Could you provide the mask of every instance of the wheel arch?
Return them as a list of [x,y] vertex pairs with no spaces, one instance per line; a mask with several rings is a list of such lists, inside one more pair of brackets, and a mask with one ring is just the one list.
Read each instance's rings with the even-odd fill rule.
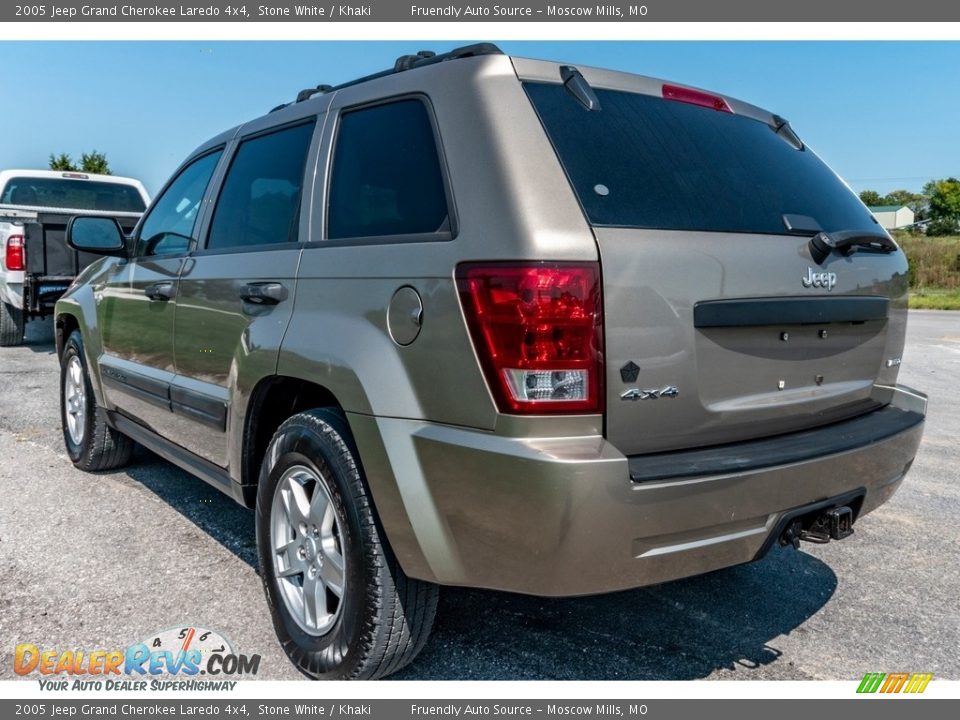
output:
[[100,355],[100,340],[96,333],[96,325],[88,325],[84,317],[82,305],[62,300],[57,303],[54,321],[55,348],[58,360],[62,360],[64,350],[68,339],[74,331],[80,331],[87,363],[90,382],[97,402],[101,406],[106,407],[105,399],[102,386],[98,359]]
[[72,313],[61,313],[56,316],[54,325],[56,352],[58,358],[62,358],[63,353],[67,339],[76,330],[80,330],[80,322]]
[[341,412],[351,435],[346,441],[352,448],[370,497],[373,512],[382,531],[383,541],[391,550],[408,576],[422,580],[435,581],[435,575],[425,557],[413,529],[409,515],[397,486],[397,480],[373,416],[349,412],[330,388],[315,382],[294,376],[272,375],[261,379],[251,392],[247,406],[242,437],[240,484],[240,494],[246,507],[255,508],[261,464],[271,439],[283,422],[299,412],[326,407]]
[[242,437],[241,465],[240,480],[244,504],[252,509],[255,505],[259,471],[266,449],[277,429],[285,420],[300,412],[311,409],[327,407],[343,412],[342,406],[332,391],[324,386],[308,380],[291,376],[275,375],[262,378],[252,390],[247,404]]

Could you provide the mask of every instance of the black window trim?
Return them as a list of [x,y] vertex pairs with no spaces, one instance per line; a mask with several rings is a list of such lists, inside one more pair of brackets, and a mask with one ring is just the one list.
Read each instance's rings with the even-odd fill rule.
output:
[[[158,255],[141,255],[141,234],[142,228],[158,201],[162,198],[169,188],[189,167],[206,157],[219,152],[221,156],[214,167],[204,192],[204,197],[201,202],[205,199],[210,191],[217,172],[217,168],[223,159],[228,143],[224,142],[187,158],[181,164],[171,176],[150,204],[139,220],[131,236],[131,240],[133,244],[131,262],[138,262],[142,260],[165,259],[175,259],[189,256],[193,251],[189,250],[183,252]],[[202,210],[198,215],[195,227],[199,230],[203,229],[203,214],[206,210]],[[199,238],[192,238],[191,244],[195,245],[199,243]]]
[[[432,242],[448,242],[456,239],[459,234],[459,223],[446,155],[433,105],[428,95],[422,92],[406,92],[338,108],[334,117],[335,127],[330,139],[328,161],[325,173],[323,196],[324,200],[321,239],[308,242],[305,247],[333,247],[362,246]],[[424,105],[431,127],[445,196],[449,229],[424,233],[364,236],[330,239],[328,233],[330,194],[338,140],[343,115],[351,112],[413,99]]]
[[243,143],[300,126],[313,125],[313,131],[303,165],[297,221],[299,225],[304,213],[303,193],[305,189],[311,147],[318,131],[318,113],[276,125],[272,125],[232,139],[233,146],[227,158],[227,163],[209,209],[210,216],[205,222],[202,241],[198,239],[196,248],[186,255],[193,257],[200,257],[303,248],[307,241],[302,239],[293,242],[271,243],[209,249],[208,244],[213,225],[213,219],[232,166]]

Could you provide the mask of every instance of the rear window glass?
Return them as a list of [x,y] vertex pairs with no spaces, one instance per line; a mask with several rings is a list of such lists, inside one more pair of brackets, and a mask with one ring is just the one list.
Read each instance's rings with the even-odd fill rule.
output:
[[812,216],[826,231],[877,230],[871,215],[838,177],[810,149],[797,150],[765,124],[749,118],[662,98],[620,91],[597,89],[601,111],[586,111],[562,85],[529,83],[524,86],[549,136],[591,225],[707,231],[785,234],[783,214]]
[[7,183],[0,197],[0,204],[4,204],[79,210],[92,210],[118,212],[142,212],[145,208],[145,204],[138,190],[133,186],[101,181],[61,178],[12,177]]

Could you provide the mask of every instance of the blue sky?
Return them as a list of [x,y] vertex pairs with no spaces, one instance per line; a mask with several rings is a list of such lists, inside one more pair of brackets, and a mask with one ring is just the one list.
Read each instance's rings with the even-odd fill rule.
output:
[[[424,48],[440,51],[466,43],[450,41],[356,42],[50,42],[0,42],[1,87],[6,106],[0,116],[0,168],[45,167],[50,152],[67,152],[75,157],[94,148],[106,153],[115,173],[140,177],[154,194],[187,153],[207,138],[293,98],[299,89],[321,83],[334,84],[391,66],[396,56]],[[791,120],[801,137],[857,190],[919,189],[927,179],[960,175],[960,42],[685,42],[504,42],[497,43],[508,53],[625,70],[716,90],[765,107]]]

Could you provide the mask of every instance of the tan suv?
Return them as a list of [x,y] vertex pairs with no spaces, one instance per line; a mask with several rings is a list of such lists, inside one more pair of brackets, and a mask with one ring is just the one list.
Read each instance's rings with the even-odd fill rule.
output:
[[296,665],[314,678],[372,678],[394,672],[416,656],[431,628],[439,585],[463,585],[550,596],[599,593],[666,581],[761,558],[771,545],[839,539],[897,489],[918,450],[926,397],[896,384],[907,319],[907,261],[863,205],[780,117],[732,98],[646,77],[505,56],[490,44],[404,57],[391,70],[336,87],[323,86],[203,144],[176,172],[128,239],[109,218],[77,217],[68,230],[73,247],[110,256],[87,270],[56,307],[65,443],[75,465],[92,471],[126,463],[135,440],[256,509],[260,568],[281,645]]

